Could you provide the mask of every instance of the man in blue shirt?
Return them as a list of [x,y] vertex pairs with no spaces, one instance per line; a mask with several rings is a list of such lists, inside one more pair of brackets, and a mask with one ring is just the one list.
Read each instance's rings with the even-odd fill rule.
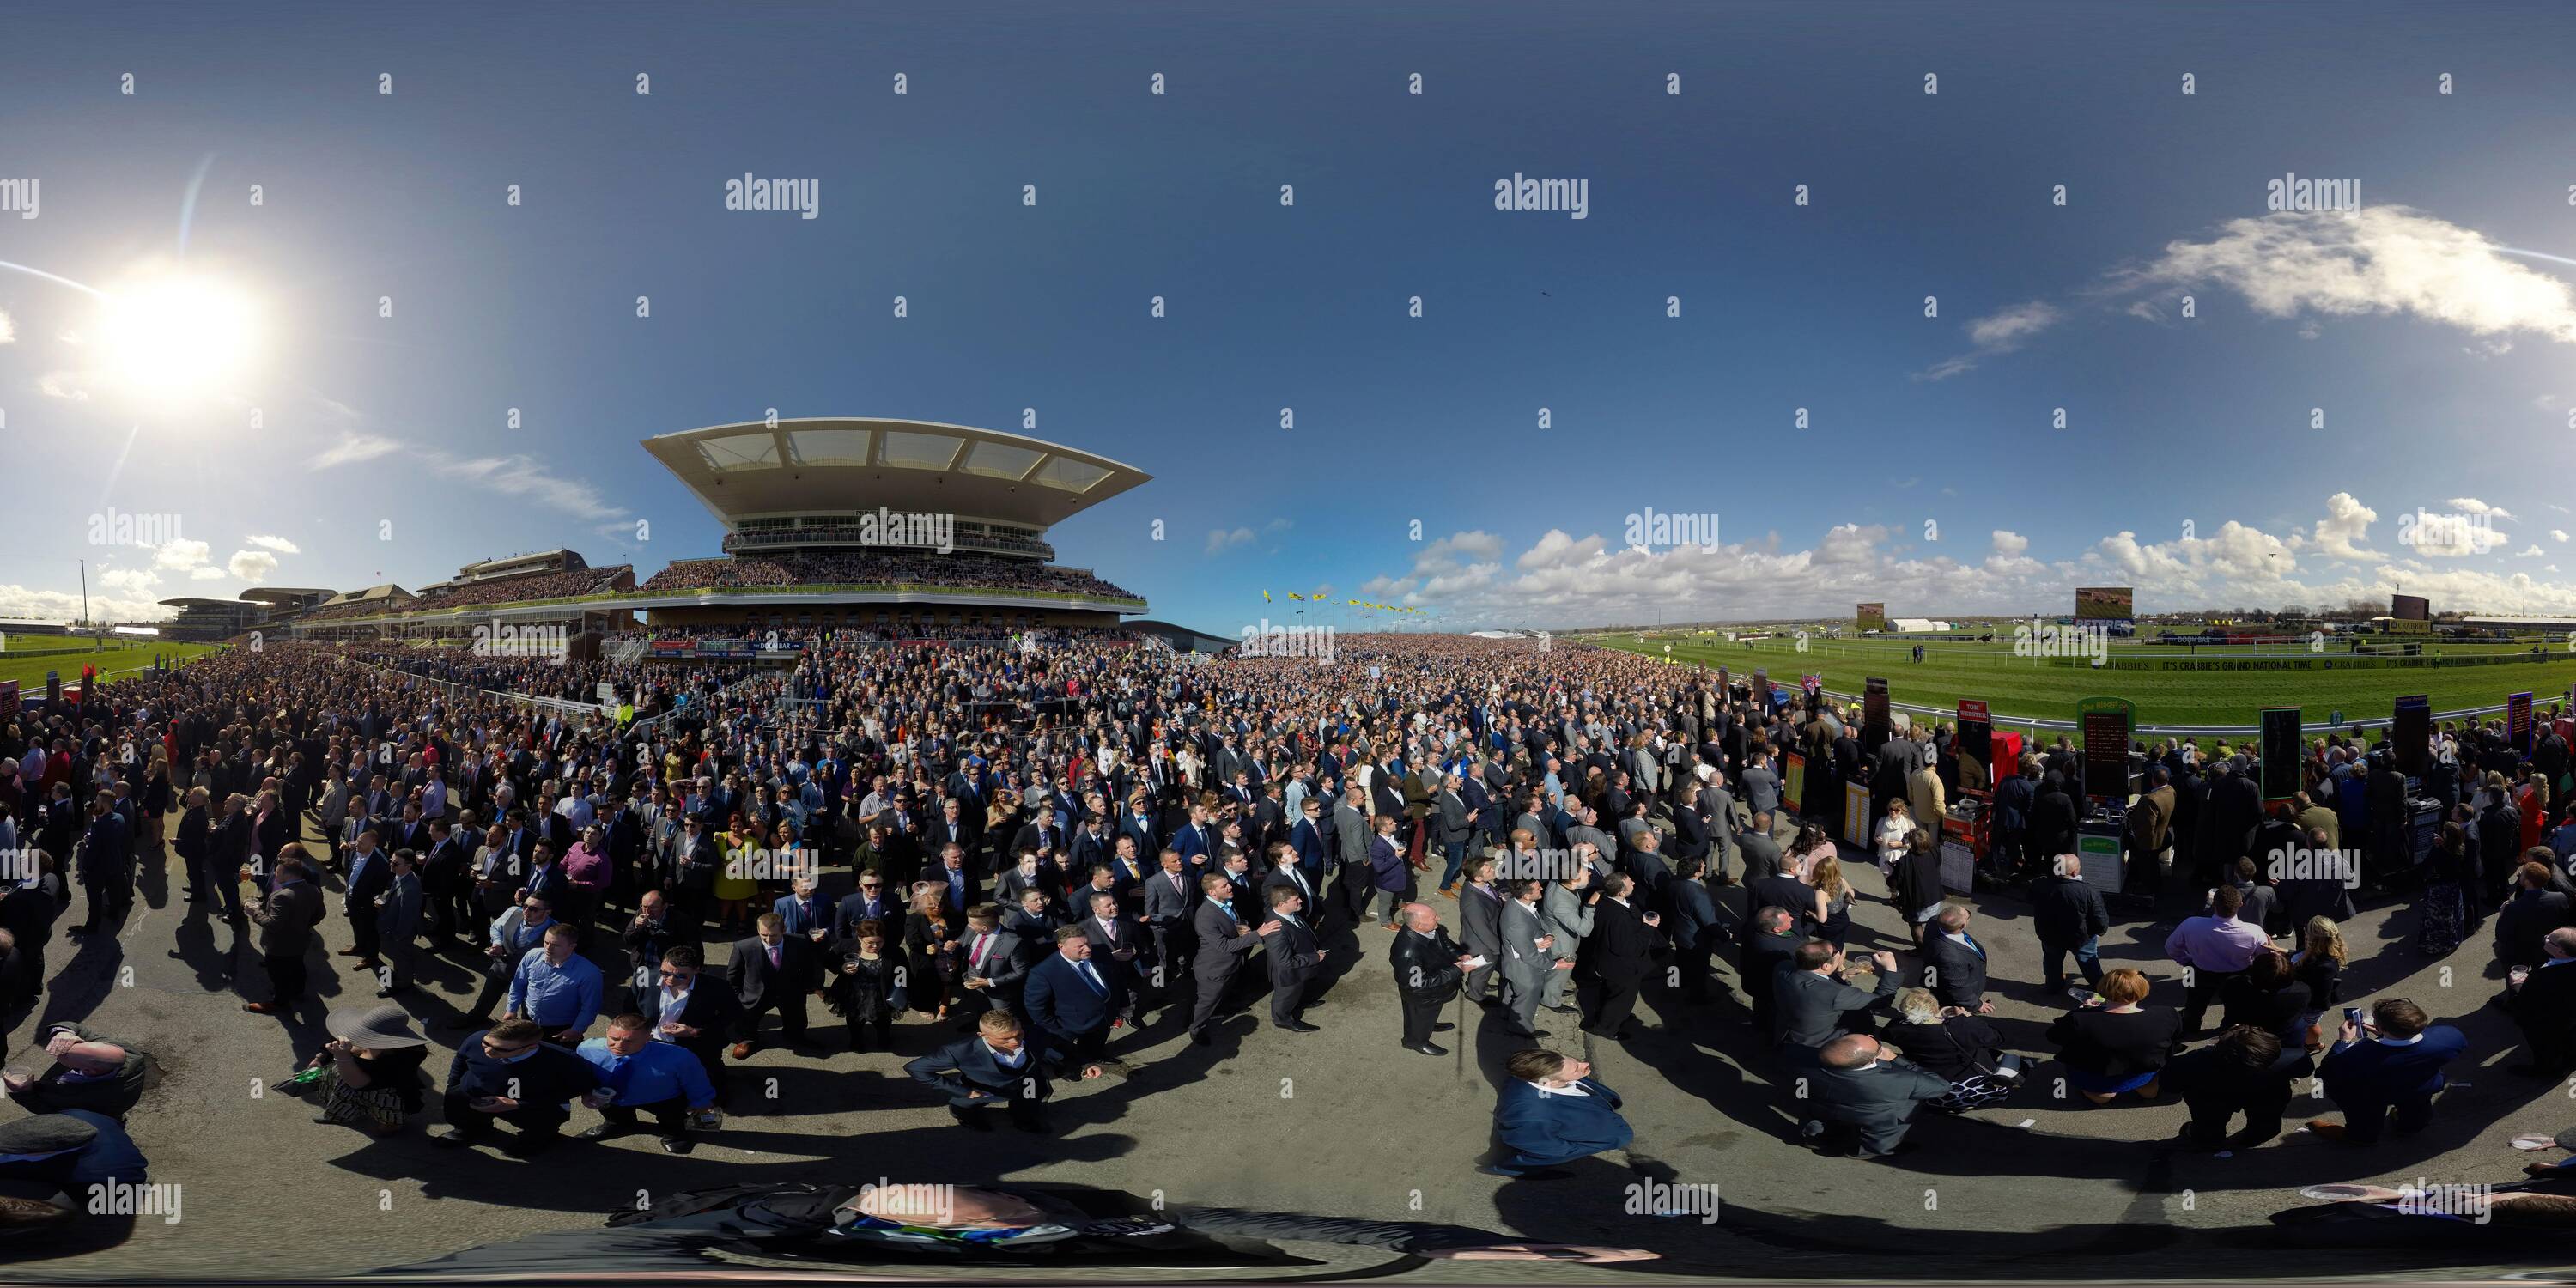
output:
[[610,1019],[605,1037],[582,1042],[576,1053],[599,1070],[603,1090],[613,1097],[598,1106],[604,1121],[577,1134],[577,1139],[598,1140],[635,1131],[639,1113],[652,1113],[659,1130],[660,1149],[669,1154],[688,1154],[693,1147],[685,1135],[690,1114],[712,1111],[717,1093],[698,1057],[675,1043],[653,1041],[650,1020],[631,1012]]
[[577,952],[578,932],[568,924],[557,923],[546,930],[541,949],[524,955],[513,975],[509,995],[508,1017],[535,1019],[550,1040],[570,1046],[581,1041],[585,1030],[599,1015],[605,986],[599,969]]

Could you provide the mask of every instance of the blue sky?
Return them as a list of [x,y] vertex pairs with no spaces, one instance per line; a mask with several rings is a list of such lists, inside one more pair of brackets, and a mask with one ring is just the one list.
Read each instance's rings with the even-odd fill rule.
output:
[[[1056,529],[1061,556],[1148,596],[1156,615],[1231,633],[1301,589],[1420,605],[1449,627],[1838,613],[1867,598],[1901,615],[2064,609],[2075,584],[2136,584],[2141,611],[2428,592],[2437,608],[2576,609],[2563,475],[2576,400],[2576,268],[2503,249],[2576,257],[2563,67],[2576,15],[2567,5],[1924,5],[1004,6],[502,7],[13,9],[0,178],[41,180],[37,218],[0,210],[0,258],[134,299],[138,282],[214,280],[257,311],[258,355],[174,403],[123,389],[95,296],[0,270],[0,400],[18,479],[0,615],[64,616],[87,557],[92,595],[131,615],[170,595],[438,580],[471,559],[561,545],[650,571],[715,549],[716,524],[635,442],[761,414],[903,416],[1034,432],[1135,463],[1156,480]],[[2359,181],[2358,215],[2267,212],[2265,183],[2288,173]],[[818,179],[819,217],[724,210],[726,178]],[[1623,550],[1627,518],[1647,510],[1719,516],[1720,546]],[[1586,181],[1588,216],[1493,209],[1493,183],[1512,174]],[[177,543],[93,545],[92,518],[107,510],[180,519]],[[2467,521],[2466,536],[2409,545],[2417,510]]]

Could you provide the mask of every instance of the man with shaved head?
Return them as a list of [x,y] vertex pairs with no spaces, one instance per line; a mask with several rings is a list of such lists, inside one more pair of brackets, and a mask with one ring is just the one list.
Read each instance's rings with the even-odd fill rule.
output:
[[1918,1105],[1947,1095],[1949,1084],[1945,1079],[1902,1059],[1870,1035],[1853,1033],[1827,1041],[1816,1053],[1822,1068],[1816,1100],[1818,1119],[1804,1125],[1807,1136],[1822,1136],[1832,1124],[1856,1134],[1855,1157],[1880,1158],[1899,1152]]
[[1390,954],[1403,1015],[1402,1046],[1409,1051],[1432,1056],[1448,1055],[1448,1051],[1430,1040],[1434,1032],[1450,1026],[1437,1023],[1438,1011],[1456,996],[1472,956],[1459,947],[1439,923],[1437,912],[1426,903],[1406,903],[1400,913],[1404,928],[1397,935]]

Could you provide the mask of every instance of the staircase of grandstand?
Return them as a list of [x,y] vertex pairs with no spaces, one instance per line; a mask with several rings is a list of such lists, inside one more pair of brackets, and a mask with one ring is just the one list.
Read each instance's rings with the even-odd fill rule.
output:
[[607,643],[603,651],[603,660],[612,665],[622,666],[631,665],[642,659],[651,644],[646,636],[637,635],[613,640]]

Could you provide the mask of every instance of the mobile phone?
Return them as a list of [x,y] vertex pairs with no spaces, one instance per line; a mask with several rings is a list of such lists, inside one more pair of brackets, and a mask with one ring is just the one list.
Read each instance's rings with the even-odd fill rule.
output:
[[2363,1009],[2358,1006],[2348,1006],[2343,1009],[2344,1020],[2358,1028],[2363,1027]]

